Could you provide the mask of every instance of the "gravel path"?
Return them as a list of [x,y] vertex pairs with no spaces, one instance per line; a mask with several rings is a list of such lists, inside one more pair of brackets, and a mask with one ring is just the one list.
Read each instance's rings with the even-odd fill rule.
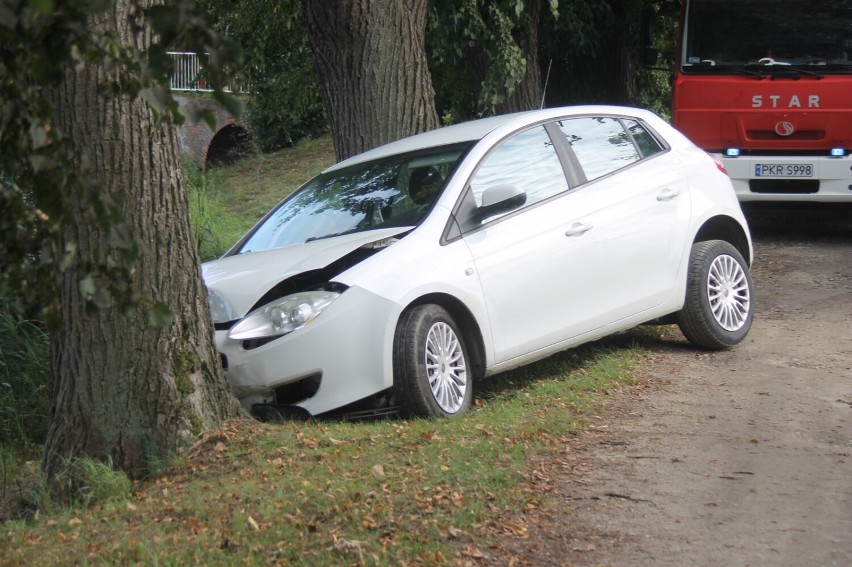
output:
[[757,258],[753,267],[757,305],[754,325],[747,340],[730,351],[710,353],[693,350],[678,334],[657,344],[636,385],[613,397],[608,407],[575,442],[533,465],[544,473],[530,476],[549,492],[544,505],[521,518],[531,528],[521,537],[508,537],[487,563],[525,565],[847,566],[852,565],[852,208],[810,208],[749,211]]

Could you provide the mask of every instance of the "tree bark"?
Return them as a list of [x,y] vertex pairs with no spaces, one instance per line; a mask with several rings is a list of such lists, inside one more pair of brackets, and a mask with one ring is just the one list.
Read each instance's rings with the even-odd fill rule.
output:
[[539,108],[541,104],[542,89],[538,35],[541,5],[541,0],[526,0],[524,9],[516,36],[516,41],[522,52],[526,66],[525,74],[521,81],[512,91],[503,102],[496,106],[496,114],[525,111]]
[[639,104],[640,99],[637,84],[637,63],[640,44],[638,39],[640,15],[643,3],[638,0],[616,0],[611,3],[613,11],[623,31],[613,35],[614,94],[613,103],[632,106]]
[[[88,276],[86,265],[100,256],[116,266],[123,262],[117,234],[99,225],[91,207],[81,200],[75,204],[76,224],[63,235],[64,244],[78,247],[78,262],[61,275],[61,328],[51,336],[53,399],[42,467],[50,479],[67,458],[83,455],[103,459],[110,458],[116,467],[138,476],[189,446],[200,432],[240,413],[239,405],[229,389],[211,338],[213,331],[207,304],[207,293],[199,277],[199,258],[190,224],[188,202],[179,165],[177,137],[172,124],[159,125],[143,100],[104,94],[110,78],[104,68],[90,66],[67,73],[64,83],[53,95],[56,123],[89,158],[89,176],[102,200],[119,206],[130,235],[139,244],[139,254],[125,288],[128,293],[166,303],[174,317],[166,326],[152,326],[145,304],[128,315],[113,307],[91,310],[81,294],[81,283]],[[151,42],[150,32],[130,24],[143,24],[128,0],[120,0],[92,21],[95,32],[115,32],[122,42],[143,49]]]
[[336,157],[341,160],[385,143],[438,127],[438,121],[434,103],[434,94],[425,51],[425,35],[428,0],[302,0],[301,7],[304,23],[309,36],[315,63],[322,86],[326,109],[331,121]]

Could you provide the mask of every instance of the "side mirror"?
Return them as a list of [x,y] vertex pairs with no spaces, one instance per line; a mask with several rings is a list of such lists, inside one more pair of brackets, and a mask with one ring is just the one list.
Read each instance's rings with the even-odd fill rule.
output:
[[477,218],[482,219],[498,214],[505,213],[520,207],[525,204],[527,196],[526,192],[521,186],[514,184],[500,184],[486,189],[482,195],[481,204],[477,210]]

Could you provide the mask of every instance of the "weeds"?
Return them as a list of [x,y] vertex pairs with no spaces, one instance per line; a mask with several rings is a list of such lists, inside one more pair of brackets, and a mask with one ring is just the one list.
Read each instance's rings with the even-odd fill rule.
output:
[[200,170],[188,160],[184,160],[183,166],[184,178],[187,190],[193,229],[201,260],[206,261],[220,257],[227,249],[223,242],[217,226],[216,203],[211,195],[211,188],[215,183],[215,176]]
[[48,337],[39,323],[24,319],[6,302],[0,300],[0,445],[19,450],[26,450],[29,446],[43,443],[47,428],[47,418],[50,402],[50,362]]
[[40,481],[32,497],[39,510],[53,510],[57,507],[89,507],[93,505],[127,498],[130,494],[130,481],[124,473],[113,469],[111,459],[105,462],[85,457],[68,459],[56,474],[49,488],[45,482]]

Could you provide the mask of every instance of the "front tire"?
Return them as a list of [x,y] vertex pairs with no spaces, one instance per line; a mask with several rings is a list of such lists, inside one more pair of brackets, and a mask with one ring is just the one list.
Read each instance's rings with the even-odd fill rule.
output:
[[677,323],[685,337],[696,346],[710,350],[718,350],[728,348],[741,342],[749,332],[754,314],[753,285],[748,267],[741,255],[730,243],[719,240],[694,243],[690,254],[685,303],[677,318]]
[[447,417],[461,415],[470,407],[472,396],[472,376],[467,366],[468,352],[461,334],[451,315],[439,305],[428,304],[413,307],[404,313],[397,326],[394,343],[394,389],[404,413],[422,417]]

